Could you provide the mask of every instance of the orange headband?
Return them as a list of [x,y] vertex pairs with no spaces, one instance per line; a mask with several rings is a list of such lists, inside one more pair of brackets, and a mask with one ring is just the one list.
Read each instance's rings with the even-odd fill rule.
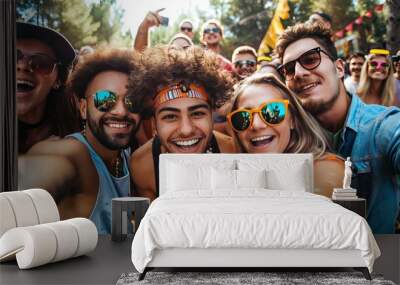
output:
[[179,83],[180,84],[176,84],[168,86],[159,91],[155,97],[154,96],[153,103],[155,109],[160,105],[168,101],[181,98],[195,98],[203,100],[207,102],[209,98],[207,93],[203,87],[193,83],[187,85]]

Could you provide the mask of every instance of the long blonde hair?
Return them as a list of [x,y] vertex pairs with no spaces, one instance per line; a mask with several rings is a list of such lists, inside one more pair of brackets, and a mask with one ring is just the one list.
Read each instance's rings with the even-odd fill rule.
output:
[[[325,135],[317,122],[311,115],[304,110],[296,96],[275,76],[271,74],[256,73],[242,81],[236,88],[232,97],[231,104],[231,108],[230,112],[235,111],[238,107],[238,100],[243,93],[249,86],[259,84],[265,84],[273,86],[278,89],[281,94],[284,98],[289,100],[289,104],[288,108],[293,118],[294,127],[292,131],[291,131],[289,143],[284,152],[287,153],[313,153],[315,158],[319,158],[324,154],[327,149],[327,143]],[[233,131],[233,136],[235,141],[241,152],[245,152],[238,138],[237,134]]]
[[395,90],[394,72],[391,60],[388,56],[371,54],[367,56],[366,60],[363,65],[361,70],[360,81],[358,86],[357,93],[362,100],[368,95],[371,84],[371,79],[368,75],[368,63],[373,59],[378,56],[385,57],[387,62],[389,65],[389,71],[388,76],[385,80],[383,89],[380,95],[381,104],[386,106],[390,106],[397,105],[398,102],[396,101]]

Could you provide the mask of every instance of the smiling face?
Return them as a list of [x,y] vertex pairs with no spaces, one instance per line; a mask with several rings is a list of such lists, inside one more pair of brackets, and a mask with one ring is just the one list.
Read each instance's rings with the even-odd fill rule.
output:
[[[209,31],[208,33],[204,32],[203,35],[203,41],[209,46],[213,46],[218,45],[222,38],[221,32],[217,25],[213,24],[208,24],[204,29],[204,31]],[[219,32],[214,32],[214,30],[218,28]]]
[[369,77],[373,80],[377,80],[379,81],[386,80],[389,74],[390,66],[390,64],[387,59],[386,56],[380,55],[373,55],[368,61],[368,77]]
[[[17,83],[16,101],[17,115],[19,119],[27,123],[37,123],[42,117],[44,113],[47,97],[52,88],[56,85],[58,73],[57,66],[50,74],[41,74],[31,69],[27,59],[17,61],[17,71],[16,75]],[[16,47],[25,55],[43,54],[54,59],[56,58],[54,52],[49,46],[42,42],[34,39],[17,39]]]
[[353,57],[350,61],[349,66],[351,77],[357,82],[359,82],[360,78],[362,65],[364,64],[365,59],[362,57]]
[[[283,122],[274,126],[268,125],[261,119],[259,114],[253,113],[253,123],[249,128],[236,134],[240,144],[247,153],[283,153],[287,147],[290,141],[291,117],[288,111]],[[280,100],[284,99],[282,95],[278,89],[268,84],[254,84],[247,87],[239,97],[237,103],[237,109],[243,108],[248,109],[258,108],[262,104],[269,101]]]
[[181,98],[177,99],[171,100],[160,105],[155,111],[155,119],[157,134],[163,147],[170,153],[204,153],[206,150],[212,136],[213,125],[211,109],[208,103],[203,100],[195,98]]
[[[106,71],[97,74],[88,85],[85,94],[85,99],[81,99],[81,112],[82,118],[87,120],[86,127],[86,135],[89,141],[95,145],[99,143],[109,149],[115,150],[127,147],[131,141],[139,123],[140,119],[139,115],[134,113],[130,113],[125,105],[124,100],[127,94],[128,75],[117,71]],[[117,94],[117,102],[113,108],[106,112],[102,112],[97,109],[94,104],[94,98],[93,94],[101,90],[108,90]]]
[[[344,74],[344,69],[343,62],[339,60],[333,62],[325,53],[321,52],[321,63],[315,68],[311,70],[308,70],[300,65],[299,62],[296,62],[294,79],[286,81],[286,85],[299,97],[304,108],[314,115],[318,115],[330,109],[336,101],[340,93],[340,81]],[[324,48],[313,39],[309,38],[305,38],[294,42],[287,47],[283,56],[283,64],[285,64],[296,59],[307,51],[317,47]]]
[[193,40],[194,35],[193,28],[192,24],[189,22],[183,22],[180,27],[181,32],[185,34],[190,38]]
[[256,65],[257,59],[252,54],[248,53],[240,53],[242,54],[238,54],[233,58],[234,70],[238,77],[243,79],[249,76],[255,72],[257,68],[257,63]]

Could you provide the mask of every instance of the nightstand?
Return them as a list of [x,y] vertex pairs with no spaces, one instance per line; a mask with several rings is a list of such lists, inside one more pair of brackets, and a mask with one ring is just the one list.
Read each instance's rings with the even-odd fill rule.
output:
[[364,218],[366,218],[366,200],[362,198],[358,198],[354,199],[342,199],[340,200],[336,199],[332,199],[333,202],[338,204],[345,208],[350,210],[358,214]]
[[[150,200],[148,198],[138,197],[122,197],[118,198],[113,198],[112,201],[112,234],[111,232],[112,241],[124,241],[127,237],[129,229],[132,228],[133,233],[135,233],[150,204]],[[134,224],[130,226],[131,220],[133,220]]]

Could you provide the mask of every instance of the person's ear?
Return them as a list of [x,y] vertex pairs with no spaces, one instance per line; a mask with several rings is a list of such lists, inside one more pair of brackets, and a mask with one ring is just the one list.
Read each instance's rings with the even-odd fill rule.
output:
[[87,100],[85,98],[81,98],[80,100],[79,98],[79,108],[80,114],[82,119],[85,120],[87,119]]
[[337,73],[339,78],[342,79],[344,77],[345,73],[345,63],[342,59],[338,59],[335,61],[335,65]]

